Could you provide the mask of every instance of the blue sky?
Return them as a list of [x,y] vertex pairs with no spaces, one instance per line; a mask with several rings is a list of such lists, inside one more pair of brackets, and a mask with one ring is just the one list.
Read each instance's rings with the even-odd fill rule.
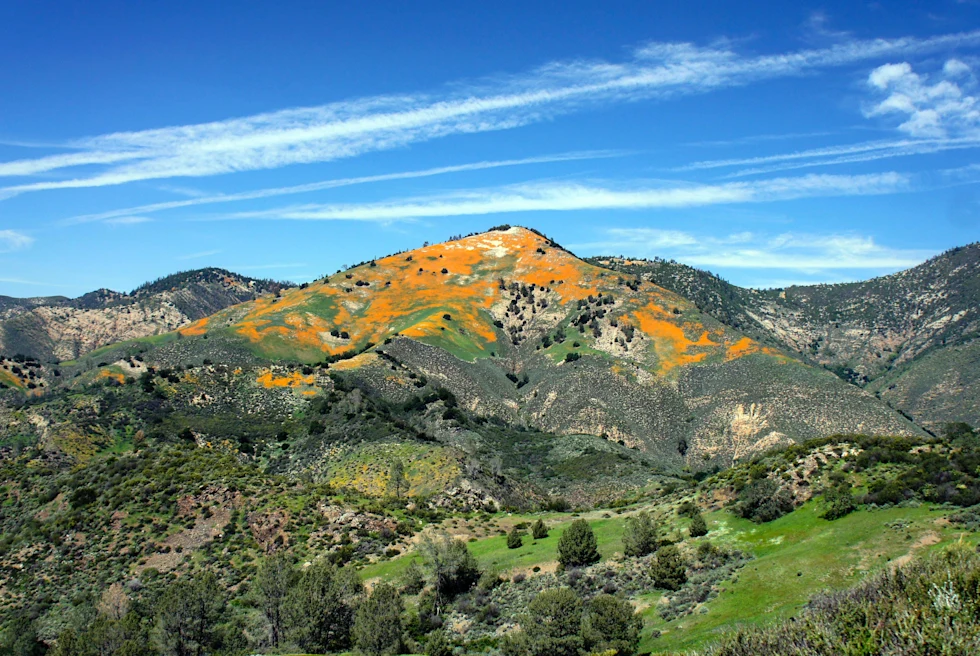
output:
[[980,3],[937,0],[933,2],[749,3],[554,2],[436,3],[71,3],[9,1],[0,9],[0,295],[76,295],[102,286],[124,291],[169,272],[214,265],[254,276],[304,281],[362,260],[504,223],[534,226],[581,255],[608,254],[672,258],[708,269],[740,285],[769,286],[862,279],[912,266],[939,252],[980,239],[980,91]]

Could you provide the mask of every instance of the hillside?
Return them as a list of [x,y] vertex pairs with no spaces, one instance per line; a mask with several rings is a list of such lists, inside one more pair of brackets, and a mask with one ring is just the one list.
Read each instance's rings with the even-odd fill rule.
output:
[[[586,263],[531,230],[505,228],[371,261],[327,279],[227,309],[180,329],[178,341],[171,340],[145,355],[170,366],[206,358],[235,367],[246,361],[314,363],[347,374],[392,403],[410,401],[422,380],[448,389],[466,411],[501,422],[564,435],[597,435],[652,455],[660,462],[687,463],[698,468],[719,466],[774,445],[839,432],[918,433],[918,429],[872,397],[824,371],[806,365],[721,323],[682,297],[657,285]],[[126,351],[121,347],[100,356],[109,360]]]
[[21,354],[48,362],[70,360],[81,356],[99,347],[126,340],[169,332],[232,305],[257,298],[261,295],[283,289],[282,284],[248,278],[219,269],[209,268],[172,275],[143,286],[128,294],[101,289],[74,299],[62,297],[44,297],[25,299],[0,297],[0,352],[8,355]]
[[798,286],[777,290],[755,290],[736,287],[711,274],[673,262],[619,259],[606,257],[592,258],[593,263],[643,278],[692,299],[701,310],[769,345],[777,345],[810,362],[827,367],[844,379],[865,387],[920,423],[936,430],[946,421],[980,422],[980,407],[972,384],[980,373],[976,338],[980,332],[980,243],[949,251],[909,270],[863,282],[831,285]]

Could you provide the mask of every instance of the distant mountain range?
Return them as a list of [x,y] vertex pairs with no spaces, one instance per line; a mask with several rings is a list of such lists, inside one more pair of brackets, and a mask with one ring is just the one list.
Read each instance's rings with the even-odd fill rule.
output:
[[844,379],[863,387],[924,426],[938,431],[944,422],[961,421],[980,425],[980,339],[980,243],[949,250],[915,268],[863,282],[790,287],[785,289],[759,290],[736,287],[708,272],[671,261],[630,260],[610,257],[589,258],[590,262],[642,278],[689,298],[703,311],[763,342],[786,350],[805,361],[826,367]]
[[128,294],[105,289],[94,291],[74,299],[58,296],[50,297],[18,298],[0,296],[0,352],[9,355],[21,354],[50,362],[74,359],[99,347],[126,340],[168,332],[232,305],[257,298],[261,295],[285,288],[281,283],[250,278],[217,268],[207,268],[172,275],[144,285]]

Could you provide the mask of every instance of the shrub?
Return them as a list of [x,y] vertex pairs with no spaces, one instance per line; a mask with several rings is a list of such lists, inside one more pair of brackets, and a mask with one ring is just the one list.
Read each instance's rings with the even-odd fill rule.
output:
[[597,540],[589,524],[583,518],[573,522],[563,533],[558,543],[558,561],[561,568],[586,566],[599,561],[601,557],[597,549]]
[[634,516],[628,517],[625,521],[623,536],[624,555],[634,557],[641,557],[649,554],[657,549],[657,531],[653,521],[649,514],[644,511]]
[[672,591],[678,590],[687,581],[686,570],[686,565],[676,545],[668,545],[658,551],[654,562],[651,567],[650,575],[656,587]]
[[437,539],[427,538],[420,543],[419,548],[430,577],[433,587],[438,595],[443,598],[451,598],[472,588],[480,578],[480,571],[475,558],[469,551],[466,543],[458,539],[450,539],[447,535]]
[[546,526],[542,520],[538,519],[533,525],[531,530],[533,539],[542,539],[548,537],[548,530]]
[[792,498],[789,492],[770,479],[766,478],[756,481],[745,487],[739,494],[739,500],[734,509],[737,515],[757,523],[765,523],[776,519],[792,511],[794,506]]
[[358,609],[353,629],[354,641],[358,651],[369,656],[388,656],[402,653],[402,628],[401,617],[403,606],[397,590],[387,583],[379,583],[373,590],[369,597]]
[[631,656],[636,653],[643,623],[640,615],[635,612],[630,602],[607,594],[599,594],[589,603],[584,614],[582,624],[582,636],[587,650],[592,653],[602,653],[614,651],[619,656]]
[[325,560],[318,560],[304,570],[297,584],[290,589],[286,602],[285,611],[289,635],[307,653],[320,653],[343,650],[349,647],[354,617],[353,605],[362,588],[356,572],[350,568],[339,569]]
[[845,516],[855,510],[856,506],[851,490],[851,485],[847,482],[843,482],[828,489],[824,494],[824,501],[826,508],[821,517],[828,520],[835,520]]
[[503,645],[503,653],[507,656],[578,656],[584,644],[581,634],[582,614],[582,603],[578,596],[569,588],[560,588],[543,591],[529,603],[527,616],[522,618],[521,625],[524,629],[507,637]]
[[695,538],[702,537],[708,533],[708,527],[702,515],[698,512],[693,518],[690,525],[689,530],[690,537]]
[[515,549],[520,548],[523,544],[522,532],[518,530],[516,526],[507,534],[507,547],[510,549]]

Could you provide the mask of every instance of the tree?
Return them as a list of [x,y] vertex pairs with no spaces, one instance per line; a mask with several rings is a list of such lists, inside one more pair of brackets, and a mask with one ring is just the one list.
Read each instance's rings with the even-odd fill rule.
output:
[[293,571],[291,563],[285,554],[280,552],[266,558],[261,564],[255,577],[253,585],[260,609],[268,620],[270,627],[270,641],[273,647],[278,647],[284,638],[285,624],[285,607],[290,585],[293,578]]
[[734,510],[737,515],[757,523],[762,523],[771,521],[793,510],[794,505],[792,497],[788,491],[771,479],[763,478],[752,483],[744,488],[739,495],[739,501],[735,506]]
[[708,533],[708,528],[706,522],[701,514],[697,512],[694,516],[689,527],[689,533],[692,538],[702,537]]
[[586,566],[599,561],[601,557],[597,549],[597,540],[589,524],[583,518],[573,522],[562,534],[558,543],[558,561],[561,568]]
[[636,653],[639,643],[640,633],[643,624],[640,615],[636,613],[629,601],[606,594],[599,594],[589,603],[585,611],[582,622],[582,636],[587,650],[592,653],[615,651],[618,656],[631,656]]
[[445,632],[441,630],[436,630],[429,633],[425,642],[424,651],[425,656],[452,656],[452,643],[447,637]]
[[835,520],[845,516],[855,510],[856,506],[854,498],[851,491],[851,484],[846,481],[842,482],[826,490],[824,494],[824,500],[826,508],[821,517],[828,520]]
[[646,556],[657,549],[657,529],[650,515],[644,511],[634,516],[628,517],[625,521],[623,537],[624,552],[625,556],[638,557]]
[[651,567],[650,573],[656,587],[676,592],[687,581],[686,570],[686,565],[676,545],[669,545],[658,550],[655,560]]
[[548,531],[547,527],[541,519],[538,519],[532,526],[531,530],[533,539],[543,539],[548,537]]
[[522,631],[505,645],[504,654],[526,654],[530,656],[577,656],[584,643],[581,635],[582,617],[582,603],[578,596],[569,588],[559,588],[544,591],[536,596],[529,605],[527,616],[521,620]]
[[523,544],[522,533],[515,525],[507,535],[507,547],[510,549],[515,549],[520,548]]
[[391,462],[389,479],[387,488],[389,493],[397,499],[400,499],[403,491],[407,492],[409,486],[405,474],[404,465],[402,461],[397,459]]
[[369,597],[358,609],[354,625],[354,641],[358,651],[369,656],[387,656],[401,653],[402,637],[402,628],[401,615],[403,611],[402,601],[395,587],[386,583],[380,583],[374,588]]
[[306,653],[320,653],[346,650],[350,645],[354,614],[354,602],[363,589],[356,573],[350,568],[337,568],[321,558],[304,570],[297,583],[290,589],[285,606],[285,612],[289,634]]
[[173,656],[200,656],[208,652],[217,642],[216,627],[224,612],[225,606],[224,593],[213,573],[209,572],[201,576],[176,581],[163,593],[157,608],[158,631],[160,652]]
[[471,589],[480,578],[480,571],[476,559],[469,551],[465,542],[444,535],[438,538],[427,536],[419,543],[419,550],[439,601],[450,599]]

